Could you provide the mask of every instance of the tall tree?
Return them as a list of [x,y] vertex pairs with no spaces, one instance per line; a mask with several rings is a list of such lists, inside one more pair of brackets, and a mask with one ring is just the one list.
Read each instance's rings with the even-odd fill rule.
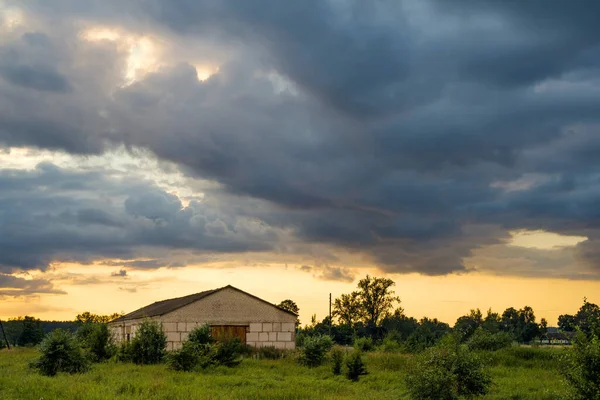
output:
[[41,324],[41,320],[30,316],[25,316],[22,321],[22,331],[19,337],[18,342],[18,346],[37,345],[42,341],[44,337],[44,332]]
[[492,308],[489,308],[486,316],[483,322],[482,327],[487,331],[493,333],[498,333],[501,329],[502,319],[498,313],[492,312]]
[[[292,312],[296,314],[297,316],[299,313],[299,308],[296,303],[292,300],[290,299],[285,299],[276,306],[284,310]],[[300,326],[300,322],[299,318],[296,318],[296,327]]]
[[360,280],[358,284],[358,297],[363,313],[363,317],[367,326],[372,327],[378,326],[380,320],[390,315],[390,312],[396,302],[400,302],[399,296],[394,296],[395,292],[390,288],[396,284],[390,279],[384,278],[370,277],[368,274],[365,278]]
[[362,318],[363,312],[360,301],[358,292],[353,292],[349,294],[342,294],[339,298],[335,299],[332,310],[332,315],[337,318],[340,324],[344,324],[350,326],[352,326]]
[[459,317],[456,322],[454,327],[455,331],[459,332],[463,341],[469,339],[478,327],[482,326],[483,322],[483,317],[481,312],[478,308],[476,309],[472,309],[469,314]]

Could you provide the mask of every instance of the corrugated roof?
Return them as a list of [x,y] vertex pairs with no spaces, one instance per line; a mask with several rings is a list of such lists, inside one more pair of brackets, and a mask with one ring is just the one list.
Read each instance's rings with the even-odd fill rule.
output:
[[212,294],[227,288],[231,288],[254,298],[285,312],[297,316],[297,314],[279,307],[255,296],[229,285],[221,288],[205,291],[177,298],[169,299],[153,303],[149,305],[134,311],[116,319],[110,322],[117,322],[148,317],[153,317],[163,315],[206,297]]

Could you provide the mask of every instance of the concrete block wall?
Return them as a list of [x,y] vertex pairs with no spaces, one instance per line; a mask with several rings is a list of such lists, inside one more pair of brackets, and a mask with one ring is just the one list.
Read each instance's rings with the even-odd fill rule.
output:
[[251,346],[258,347],[270,347],[272,346],[279,349],[295,349],[295,323],[265,322],[261,323],[250,323],[246,335],[246,343]]

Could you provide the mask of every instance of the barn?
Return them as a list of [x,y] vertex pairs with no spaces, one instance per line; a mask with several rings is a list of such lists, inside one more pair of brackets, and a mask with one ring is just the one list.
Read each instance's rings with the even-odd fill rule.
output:
[[179,349],[191,331],[199,325],[210,324],[212,335],[218,338],[227,335],[239,338],[242,342],[255,347],[264,347],[271,346],[282,349],[295,349],[295,325],[297,318],[296,314],[278,307],[249,293],[229,285],[224,287],[176,298],[156,302],[125,315],[110,322],[109,326],[116,341],[128,341],[135,336],[136,329],[145,318],[160,322],[167,337],[167,350]]

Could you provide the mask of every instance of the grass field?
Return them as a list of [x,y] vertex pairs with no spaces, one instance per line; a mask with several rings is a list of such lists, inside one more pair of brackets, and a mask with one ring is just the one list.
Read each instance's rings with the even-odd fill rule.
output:
[[[148,366],[138,366],[131,364],[107,363],[94,365],[89,373],[78,375],[59,374],[55,377],[44,377],[29,369],[27,363],[38,355],[35,349],[0,350],[0,400],[94,399],[304,399],[406,399],[404,377],[411,363],[411,356],[403,354],[374,352],[366,355],[365,359],[369,373],[357,383],[353,383],[340,376],[333,375],[329,364],[312,369],[300,366],[292,359],[272,360],[259,360],[247,359],[237,368],[220,367],[200,372],[171,372],[164,365]],[[485,354],[494,382],[492,392],[485,399],[559,399],[563,397],[566,389],[558,369],[558,356],[564,349],[534,349],[512,348]]]

